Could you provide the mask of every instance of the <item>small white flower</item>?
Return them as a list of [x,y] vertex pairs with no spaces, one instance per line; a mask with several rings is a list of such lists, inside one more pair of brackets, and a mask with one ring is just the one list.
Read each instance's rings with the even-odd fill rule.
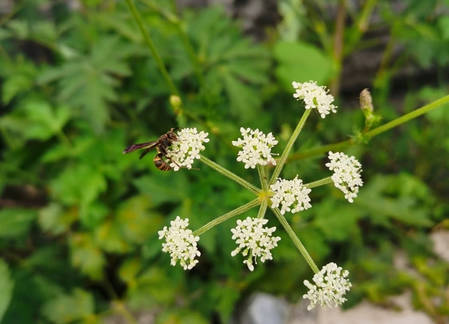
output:
[[247,265],[247,266],[250,271],[254,270],[253,260],[256,264],[259,257],[261,262],[273,259],[270,250],[277,246],[277,243],[280,239],[280,237],[272,237],[272,233],[276,230],[276,227],[267,228],[263,226],[269,221],[267,219],[261,218],[254,218],[248,217],[244,220],[237,220],[237,226],[231,230],[232,234],[232,238],[238,246],[236,249],[231,252],[231,256],[236,256],[240,251],[243,256],[249,256],[242,262]]
[[280,214],[285,214],[285,212],[289,212],[294,213],[307,209],[311,207],[309,194],[312,190],[304,186],[302,180],[296,176],[293,180],[278,179],[275,183],[270,186],[270,188],[274,194],[271,198],[273,208],[281,207]]
[[305,104],[305,109],[317,109],[321,117],[324,118],[331,112],[336,113],[337,107],[333,104],[334,98],[330,93],[329,95],[326,87],[317,85],[316,81],[312,81],[301,83],[294,81],[293,80],[292,85],[295,89],[295,93],[292,96],[298,100],[303,100]]
[[192,231],[188,229],[189,219],[181,219],[178,215],[176,219],[170,222],[170,227],[168,228],[165,226],[162,230],[158,232],[159,236],[159,239],[165,238],[166,242],[162,244],[162,251],[170,254],[172,267],[176,265],[177,261],[179,261],[184,270],[190,270],[199,262],[195,258],[201,255],[196,244],[199,240],[199,236],[194,236]]
[[203,144],[209,142],[208,133],[203,131],[199,132],[196,128],[185,128],[177,131],[177,140],[173,142],[171,146],[167,150],[167,157],[170,163],[171,168],[175,171],[178,171],[180,168],[185,167],[191,169],[194,160],[200,158],[200,152],[206,148]]
[[278,142],[272,134],[271,132],[266,135],[258,129],[254,130],[247,128],[239,128],[243,138],[232,141],[232,145],[242,148],[238,153],[237,161],[245,163],[245,169],[251,168],[255,169],[256,165],[265,165],[270,164],[274,165],[277,163],[271,154],[271,148],[277,144]]
[[350,290],[351,284],[347,277],[350,273],[346,270],[343,270],[334,263],[332,262],[326,265],[317,273],[313,277],[314,285],[307,280],[304,281],[304,285],[309,289],[307,293],[303,295],[303,299],[309,299],[310,303],[307,308],[310,311],[318,304],[325,308],[337,307],[345,302],[347,300],[344,296],[346,292]]
[[343,153],[339,152],[334,153],[329,151],[328,156],[330,162],[326,163],[326,167],[330,169],[329,170],[334,172],[332,178],[334,185],[344,193],[345,197],[348,201],[352,203],[354,198],[357,196],[359,189],[363,184],[361,176],[362,167],[360,163],[353,156],[349,156]]

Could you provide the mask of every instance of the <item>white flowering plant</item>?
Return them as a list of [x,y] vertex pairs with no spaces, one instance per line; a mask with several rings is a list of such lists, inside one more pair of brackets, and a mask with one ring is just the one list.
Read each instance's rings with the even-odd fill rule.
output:
[[191,169],[195,161],[198,160],[247,189],[255,195],[254,199],[243,205],[212,220],[195,231],[188,229],[189,219],[178,216],[159,232],[159,239],[163,240],[162,251],[170,255],[171,265],[175,266],[179,263],[184,270],[192,270],[200,261],[201,253],[198,246],[200,236],[212,228],[231,218],[241,215],[258,206],[257,216],[238,219],[235,227],[231,230],[232,238],[235,242],[235,249],[229,252],[232,257],[243,256],[243,262],[250,271],[254,271],[256,265],[273,259],[273,252],[281,238],[277,234],[275,226],[268,226],[269,221],[266,217],[266,211],[270,209],[315,274],[312,285],[307,279],[304,283],[309,290],[303,297],[310,300],[309,310],[317,304],[328,307],[341,305],[346,299],[344,296],[351,286],[347,270],[343,270],[334,263],[329,263],[320,270],[285,217],[312,208],[310,195],[313,188],[332,183],[343,192],[345,198],[351,203],[357,196],[358,190],[363,184],[361,177],[362,167],[355,157],[339,152],[329,152],[329,162],[324,165],[333,173],[322,179],[306,183],[297,175],[292,179],[285,179],[280,177],[290,152],[311,113],[314,109],[323,118],[338,110],[333,97],[324,86],[319,86],[315,81],[301,83],[293,82],[294,93],[293,97],[303,102],[305,110],[280,156],[274,151],[278,141],[271,132],[265,134],[262,130],[240,127],[241,138],[232,141],[232,145],[240,149],[235,160],[243,164],[244,169],[257,169],[260,182],[259,187],[249,182],[201,154],[209,140],[208,133],[192,128],[179,129],[168,143],[160,156],[169,166],[171,170]]
[[[260,187],[251,183],[201,154],[209,140],[209,134],[194,128],[186,128],[176,131],[176,139],[171,142],[167,149],[167,153],[163,158],[174,172],[183,169],[191,169],[196,159],[244,187],[255,195],[254,199],[243,205],[215,218],[196,230],[189,229],[189,219],[178,216],[159,232],[159,239],[163,240],[162,251],[169,254],[173,266],[179,265],[185,270],[191,270],[199,263],[201,254],[199,247],[200,236],[216,226],[230,219],[243,214],[258,206],[257,216],[238,219],[230,234],[236,248],[228,253],[233,257],[241,256],[243,263],[249,271],[254,271],[258,263],[262,263],[275,258],[275,250],[281,239],[277,230],[266,217],[266,212],[269,208],[314,273],[312,281],[304,280],[304,286],[309,290],[302,296],[309,301],[308,310],[312,310],[317,304],[324,308],[338,307],[347,300],[346,294],[350,289],[349,271],[344,269],[333,262],[319,268],[287,220],[292,215],[312,208],[311,192],[314,188],[330,184],[339,190],[348,202],[353,203],[363,185],[361,163],[354,157],[334,150],[350,144],[352,140],[316,148],[308,151],[314,153],[328,153],[328,161],[323,165],[323,169],[327,168],[329,176],[305,184],[298,174],[292,179],[281,178],[281,174],[291,150],[310,115],[315,109],[320,118],[325,118],[338,109],[332,96],[324,86],[320,86],[314,81],[307,82],[293,82],[294,98],[303,102],[305,110],[280,155],[276,152],[277,138],[270,132],[266,134],[263,130],[240,127],[241,137],[231,142],[238,150],[236,161],[242,164],[244,169],[257,169]],[[365,128],[365,136],[370,138],[398,125],[402,122],[426,112],[428,108],[410,113],[374,129]],[[370,93],[365,89],[361,95],[362,111],[366,112],[366,103],[371,104]]]

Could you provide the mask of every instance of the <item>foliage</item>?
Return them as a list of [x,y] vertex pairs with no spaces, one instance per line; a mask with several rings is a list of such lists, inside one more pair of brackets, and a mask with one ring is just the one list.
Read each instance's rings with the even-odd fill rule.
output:
[[[0,319],[5,323],[98,323],[108,316],[129,316],[129,312],[146,308],[156,310],[158,323],[208,323],[212,317],[227,323],[237,302],[254,290],[263,290],[297,300],[302,294],[300,282],[311,273],[283,232],[281,244],[273,252],[275,261],[248,273],[238,260],[227,257],[234,248],[229,233],[235,222],[228,221],[201,237],[202,261],[191,273],[169,266],[168,256],[161,254],[157,231],[177,215],[190,218],[193,229],[247,201],[250,196],[235,185],[201,165],[197,170],[182,170],[175,175],[158,171],[149,159],[120,153],[130,143],[155,138],[172,127],[194,126],[211,133],[206,155],[242,175],[229,142],[238,137],[239,125],[277,132],[283,148],[300,111],[288,87],[291,79],[333,83],[354,54],[379,45],[369,33],[384,29],[391,30],[391,45],[384,44],[383,62],[372,78],[375,112],[387,121],[447,93],[448,39],[447,1],[406,0],[399,15],[389,1],[365,1],[369,5],[348,8],[348,21],[344,34],[344,56],[339,62],[333,51],[334,3],[288,0],[279,2],[283,21],[264,44],[256,43],[219,7],[175,10],[165,1],[139,1],[137,6],[183,100],[179,111],[169,105],[170,92],[123,1],[81,1],[81,8],[74,10],[59,2],[22,0],[8,16],[0,18],[1,155],[0,166],[0,288]],[[442,288],[449,283],[448,265],[432,253],[428,236],[431,230],[444,226],[447,213],[449,142],[447,136],[449,113],[447,106],[361,145],[350,147],[351,153],[363,158],[365,186],[354,204],[348,206],[338,190],[323,187],[313,191],[314,210],[296,213],[289,221],[320,265],[332,258],[352,271],[354,288],[348,307],[365,298],[384,304],[389,296],[411,288],[416,307],[428,312],[437,322],[449,314],[447,297]],[[362,85],[356,92],[342,93],[338,121],[316,119],[303,132],[303,141],[293,149],[299,151],[356,136],[364,128],[363,115],[354,102]],[[326,173],[307,160],[293,160],[287,164],[286,175],[300,174],[306,179],[318,178]],[[411,79],[399,87],[396,81],[404,70],[426,68],[430,81]],[[409,264],[420,276],[391,267],[398,249],[404,252]],[[387,49],[399,43],[398,51]],[[370,24],[373,13],[377,19]]]

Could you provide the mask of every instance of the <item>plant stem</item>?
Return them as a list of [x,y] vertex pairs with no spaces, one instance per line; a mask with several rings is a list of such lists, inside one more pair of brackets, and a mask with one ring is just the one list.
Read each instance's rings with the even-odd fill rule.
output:
[[145,28],[142,18],[136,8],[133,0],[126,0],[128,6],[142,34],[146,44],[150,50],[151,53],[156,62],[157,65],[162,75],[170,90],[174,94],[179,95],[179,92],[167,71],[164,63],[162,59],[158,53],[149,34]]
[[257,218],[264,218],[265,214],[267,209],[268,203],[266,199],[264,199],[261,204],[258,212]]
[[192,44],[186,32],[185,27],[183,23],[176,14],[176,5],[175,1],[172,1],[172,5],[174,14],[166,11],[161,8],[156,4],[152,1],[148,0],[142,0],[145,4],[155,11],[159,13],[162,17],[171,23],[175,26],[182,41],[185,49],[193,66],[196,76],[200,85],[204,84],[204,79],[201,71],[201,67],[200,62],[196,54]]
[[319,270],[317,266],[300,240],[289,224],[284,216],[280,213],[279,209],[275,208],[271,208],[275,215],[286,231],[299,251],[305,259],[315,274],[319,272]]
[[257,167],[260,183],[262,187],[262,189],[266,191],[268,187],[268,185],[267,181],[268,181],[266,173],[265,166],[257,165]]
[[282,170],[282,169],[293,146],[293,145],[301,131],[307,119],[310,114],[312,109],[309,109],[305,110],[296,127],[294,131],[288,141],[285,148],[280,157],[274,170],[270,180],[269,184],[272,184],[278,177]]
[[332,80],[330,86],[330,91],[333,96],[337,96],[340,86],[340,81],[342,69],[343,51],[344,44],[343,39],[345,29],[345,25],[346,13],[347,7],[346,0],[339,0],[337,12],[337,16],[335,25],[335,29],[333,47],[333,56],[334,64],[336,68],[336,72],[335,76]]
[[[363,132],[363,136],[369,139],[409,121],[420,116],[445,104],[449,102],[449,95],[447,95],[430,103],[397,118],[373,129],[364,133]],[[338,151],[343,148],[357,143],[356,139],[352,138],[351,139],[310,149],[303,152],[299,152],[292,155],[288,160],[297,160],[317,156],[329,151]]]
[[200,228],[196,230],[193,234],[197,236],[201,235],[210,229],[233,217],[241,214],[247,211],[260,204],[260,202],[258,198],[255,199],[233,210],[218,217],[204,225]]
[[200,161],[212,168],[223,175],[238,183],[249,190],[256,194],[260,193],[260,189],[256,187],[242,178],[225,168],[213,161],[209,159],[202,155],[200,155]]
[[331,177],[327,177],[310,183],[305,184],[305,187],[310,188],[310,189],[316,187],[328,184],[333,183],[333,181]]

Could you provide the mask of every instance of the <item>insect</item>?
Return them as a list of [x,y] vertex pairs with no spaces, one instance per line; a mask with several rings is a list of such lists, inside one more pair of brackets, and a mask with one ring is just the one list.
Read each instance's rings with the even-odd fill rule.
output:
[[177,138],[173,127],[168,132],[160,136],[158,139],[159,140],[142,143],[133,144],[126,148],[123,152],[123,154],[129,153],[138,150],[144,150],[140,155],[139,159],[143,158],[145,155],[155,148],[157,153],[153,159],[154,164],[159,170],[163,171],[167,171],[171,170],[171,165],[165,160],[175,163],[167,155],[167,150]]

